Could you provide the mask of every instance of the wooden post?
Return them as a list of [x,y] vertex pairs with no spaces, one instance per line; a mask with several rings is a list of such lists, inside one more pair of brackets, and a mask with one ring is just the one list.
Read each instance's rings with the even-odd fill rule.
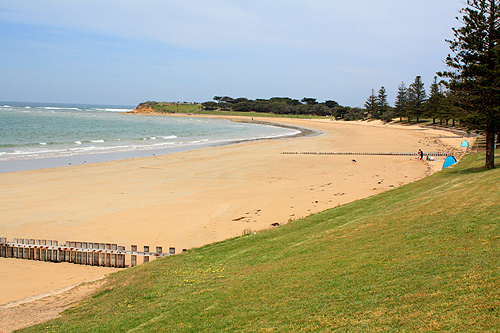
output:
[[[34,249],[35,248],[29,248],[28,259],[33,260],[35,256]],[[35,245],[35,239],[30,239],[29,241],[29,245]]]
[[[99,266],[105,266],[105,253],[101,253],[100,251],[99,256]],[[99,243],[99,248],[100,250],[104,250],[106,246],[105,243]]]
[[[86,252],[82,251],[82,257],[81,264],[87,265],[88,259],[87,261],[88,256],[88,252]],[[86,242],[82,242],[81,245],[82,249],[88,249],[88,243]]]
[[7,243],[7,239],[4,237],[0,237],[0,257],[6,257],[6,245],[3,245]]
[[[137,256],[135,255],[131,255],[131,267],[133,267],[137,265]],[[137,250],[137,245],[131,245],[131,251],[136,252]]]
[[99,255],[98,251],[99,247],[99,243],[93,243],[93,249],[96,250],[97,250],[97,252],[93,252],[93,261],[92,265],[97,266],[99,265]]
[[[13,249],[13,256],[14,258],[18,258],[19,256],[18,257],[19,253],[19,248],[15,247]],[[13,239],[13,243],[18,244],[18,240],[19,239],[15,238]]]
[[[149,256],[145,255],[143,258],[143,263],[145,263],[149,262]],[[144,251],[145,253],[149,253],[149,246],[144,246]]]
[[[111,254],[109,253],[105,253],[105,265],[106,267],[110,267],[111,265]],[[111,244],[107,243],[106,245],[105,243],[105,249],[107,250],[111,250]]]
[[77,263],[77,253],[75,249],[76,247],[76,242],[70,242],[69,246],[70,248],[70,259],[69,261],[73,263]]
[[[111,254],[111,258],[110,265],[112,267],[117,267],[117,254]],[[111,250],[117,250],[117,244],[111,244]]]
[[[122,268],[126,267],[125,266],[125,255],[123,254],[119,254],[117,258],[117,267]],[[118,250],[123,251],[125,251],[125,247],[123,246],[118,246]]]
[[63,262],[65,261],[65,257],[66,255],[64,250],[60,249],[58,251],[58,262]]

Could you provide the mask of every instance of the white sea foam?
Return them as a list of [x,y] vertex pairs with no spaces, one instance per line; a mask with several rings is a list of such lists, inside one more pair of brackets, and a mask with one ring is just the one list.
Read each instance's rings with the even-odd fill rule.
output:
[[41,145],[47,145],[47,143],[43,142],[38,143]]
[[81,145],[82,144],[81,141],[74,141],[75,144]]
[[43,109],[50,110],[81,110],[78,108],[70,107],[64,108],[66,107],[43,107]]
[[91,140],[92,143],[104,143],[104,140],[102,139],[98,140]]
[[160,138],[165,139],[175,139],[178,137],[174,135],[169,135],[171,136],[160,136]]
[[104,111],[113,112],[128,112],[133,110],[131,109],[119,109],[109,108],[105,108]]
[[191,144],[206,143],[210,140],[208,139],[203,139],[201,140],[197,140],[190,142]]

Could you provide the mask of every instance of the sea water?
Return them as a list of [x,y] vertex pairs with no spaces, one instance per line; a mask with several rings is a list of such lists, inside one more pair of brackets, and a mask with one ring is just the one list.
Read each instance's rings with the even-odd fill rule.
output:
[[228,120],[207,118],[140,115],[125,113],[135,108],[131,106],[81,105],[0,102],[0,172],[12,171],[95,162],[134,157],[149,156],[197,148],[220,145],[244,141],[295,135],[299,130],[259,124],[233,122]]

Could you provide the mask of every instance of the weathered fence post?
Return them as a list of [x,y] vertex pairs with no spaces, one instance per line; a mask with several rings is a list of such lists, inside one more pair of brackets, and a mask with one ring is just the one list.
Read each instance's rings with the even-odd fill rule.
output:
[[[137,265],[137,255],[131,255],[131,267],[133,267]],[[137,252],[137,245],[131,245],[131,251],[133,252]]]
[[149,256],[147,255],[149,252],[149,246],[144,246],[144,253],[146,253],[145,257],[144,255],[143,258],[143,263],[145,263],[149,262]]
[[[111,259],[110,263],[111,267],[117,267],[117,254],[111,254]],[[111,250],[116,251],[117,249],[117,244],[111,244]]]
[[[125,267],[125,255],[123,254],[119,254],[117,257],[117,262],[118,260],[117,267],[121,268]],[[118,246],[118,250],[121,251],[125,251],[125,246]]]
[[131,245],[131,251],[126,251],[125,246],[118,246],[117,244],[68,241],[59,246],[57,241],[53,240],[26,239],[14,238],[11,243],[4,237],[0,237],[0,257],[25,259],[58,262],[69,262],[77,264],[92,265],[121,268],[126,267],[126,256],[131,255],[131,268],[137,265],[137,256],[143,256],[143,263],[150,262],[152,256],[157,258],[175,254],[175,248],[171,247],[168,254],[163,254],[163,248],[159,246],[156,247],[156,252],[150,252],[150,246],[144,246],[144,252],[137,252],[137,245]]

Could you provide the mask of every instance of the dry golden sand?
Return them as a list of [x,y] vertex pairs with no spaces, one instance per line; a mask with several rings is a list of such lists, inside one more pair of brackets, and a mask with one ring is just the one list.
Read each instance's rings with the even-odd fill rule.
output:
[[[338,122],[330,120],[273,119],[274,122],[305,127],[323,132],[320,136],[250,142],[221,147],[202,149],[148,158],[141,158],[67,167],[7,173],[0,174],[0,236],[6,237],[103,242],[124,245],[129,249],[131,244],[168,248],[175,247],[177,252],[239,235],[245,230],[263,230],[276,222],[281,223],[388,190],[412,182],[440,169],[443,162],[442,156],[436,162],[419,162],[416,157],[398,156],[288,155],[281,152],[415,152],[420,148],[427,151],[458,149],[464,138],[438,139],[439,136],[451,136],[449,132],[402,125],[387,125],[377,122]],[[111,269],[65,264],[44,263],[14,259],[0,259],[0,304],[43,293],[107,274]]]

